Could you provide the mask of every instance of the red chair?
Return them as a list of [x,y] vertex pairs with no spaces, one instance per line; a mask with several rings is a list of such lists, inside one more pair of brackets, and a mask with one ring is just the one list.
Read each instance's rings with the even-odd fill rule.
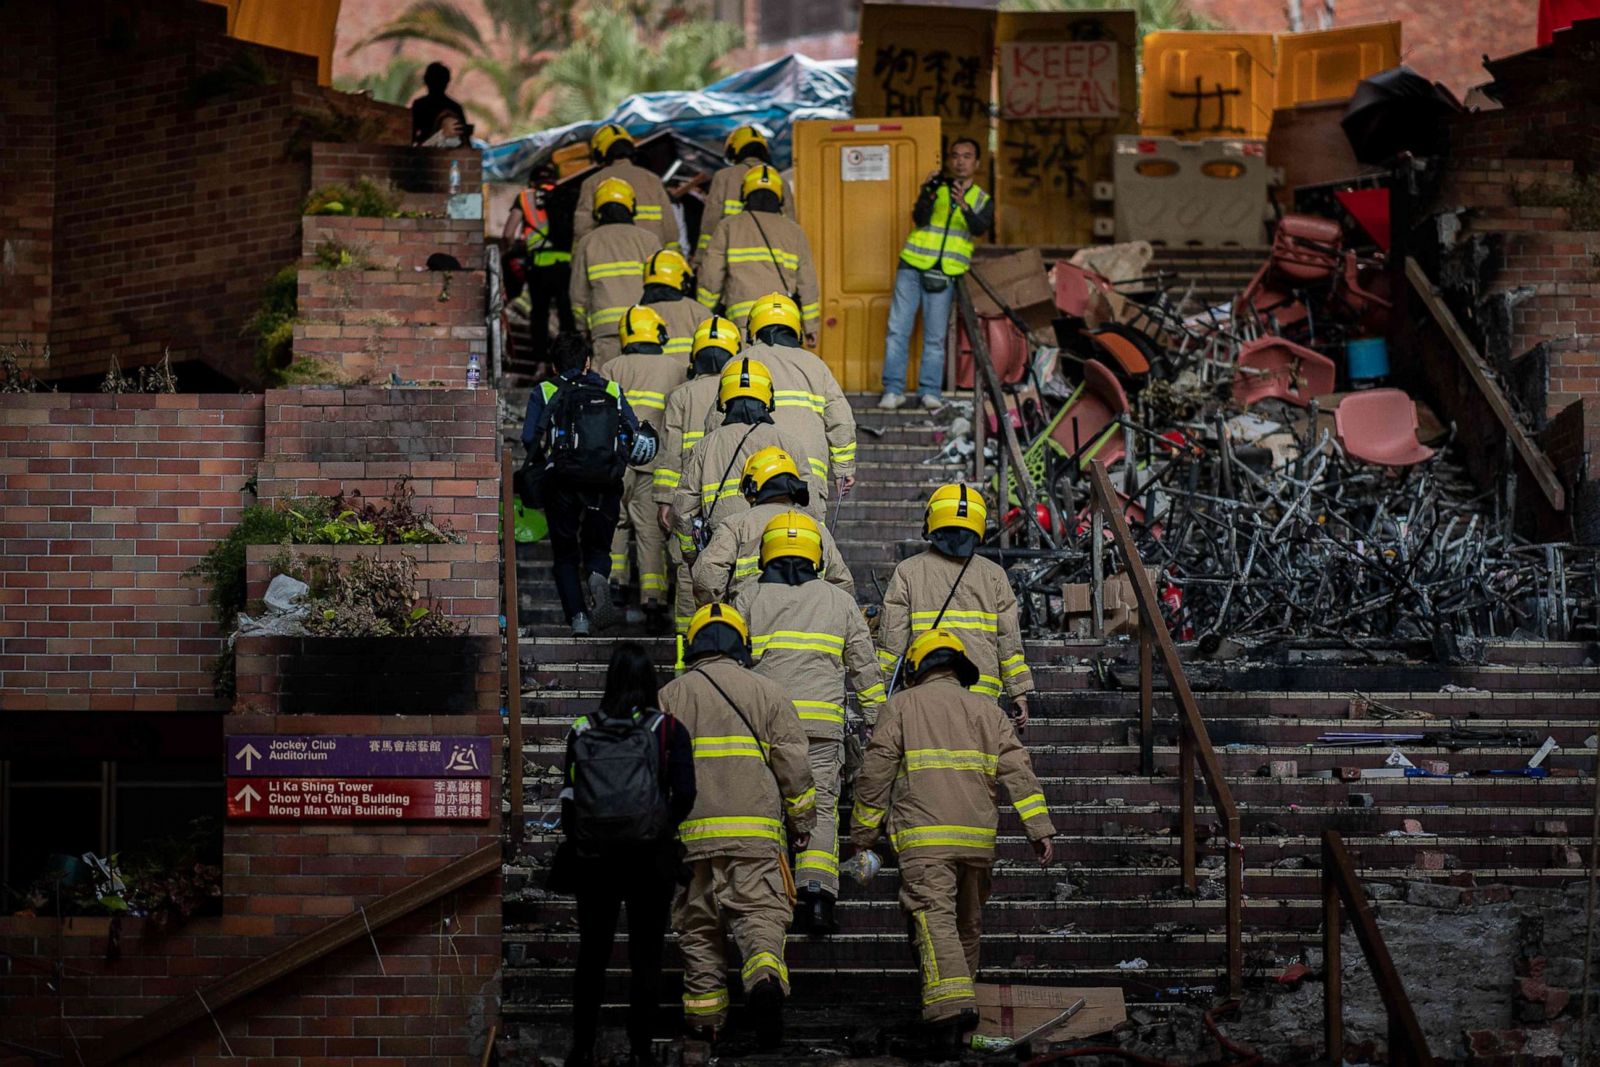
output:
[[1064,315],[1085,319],[1095,292],[1109,292],[1113,289],[1109,280],[1095,272],[1075,265],[1065,260],[1058,260],[1052,269],[1054,284],[1054,301],[1057,309]]
[[1113,373],[1098,362],[1092,360],[1083,364],[1084,380],[1064,407],[1051,429],[1051,438],[1064,454],[1070,457],[1083,450],[1077,461],[1084,469],[1092,459],[1100,459],[1109,467],[1125,454],[1125,446],[1121,432],[1113,425],[1114,419],[1130,410],[1128,397]]
[[1436,451],[1420,443],[1415,436],[1418,422],[1415,404],[1407,394],[1397,389],[1377,389],[1347,395],[1335,410],[1335,426],[1340,443],[1348,454],[1363,461],[1386,467],[1406,467],[1431,459]]
[[[981,316],[980,322],[983,329],[991,360],[1002,384],[1015,384],[1025,380],[1032,348],[1027,338],[1005,317]],[[971,389],[974,383],[975,359],[964,325],[960,324],[957,333],[958,348],[957,353],[956,382],[958,388]]]
[[1246,408],[1268,397],[1281,399],[1305,408],[1312,397],[1334,392],[1337,368],[1332,360],[1308,348],[1278,337],[1264,337],[1241,344],[1232,388],[1233,398]]
[[1236,302],[1236,313],[1241,310],[1272,318],[1281,330],[1304,320],[1307,312],[1294,295],[1295,290],[1335,278],[1341,267],[1341,227],[1337,222],[1315,216],[1290,214],[1278,222],[1268,260],[1263,264]]

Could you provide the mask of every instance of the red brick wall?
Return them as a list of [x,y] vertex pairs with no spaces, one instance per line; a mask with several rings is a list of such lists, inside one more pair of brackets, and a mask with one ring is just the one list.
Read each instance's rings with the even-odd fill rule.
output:
[[250,496],[241,489],[261,458],[264,404],[261,396],[33,394],[0,396],[0,710],[33,708],[159,710],[218,708],[211,694],[211,663],[222,648],[203,583],[182,574],[231,529]]
[[458,165],[461,193],[479,192],[482,183],[481,154],[473,149],[441,149],[412,147],[408,144],[360,144],[316,143],[312,152],[312,184],[318,186],[333,183],[349,183],[364,177],[391,182],[402,192],[448,196],[451,163]]
[[[169,347],[175,361],[198,359],[236,381],[252,381],[251,341],[239,336],[271,272],[299,258],[299,207],[310,182],[307,133],[319,126],[308,116],[338,112],[367,118],[367,136],[405,137],[406,118],[403,110],[316,87],[314,58],[234,41],[222,35],[227,12],[213,3],[85,0],[58,27],[52,53],[55,65],[53,281],[49,291],[53,377],[101,373],[114,352],[125,368],[158,359]],[[195,96],[207,77],[236,67],[239,55],[252,55],[267,72],[268,84],[233,84],[207,96]],[[22,5],[6,5],[2,29],[34,15]]]
[[481,221],[443,218],[402,218],[388,219],[311,216],[304,219],[304,262],[310,263],[319,245],[329,241],[366,256],[385,270],[414,271],[425,266],[426,259],[435,252],[453,255],[466,269],[482,269],[484,262],[484,242]]
[[42,5],[23,14],[20,4],[0,8],[0,68],[9,73],[0,82],[0,203],[0,343],[24,342],[41,346],[47,339],[51,286],[51,219],[54,201],[55,56],[53,46],[55,15],[54,5]]
[[[229,823],[225,839],[223,916],[198,919],[165,936],[149,937],[138,919],[124,923],[121,959],[106,960],[105,920],[74,920],[59,943],[54,920],[0,918],[0,950],[24,958],[0,972],[0,1036],[58,1053],[73,1063],[74,1038],[87,1058],[102,1034],[321,928],[472,851],[500,841],[500,747],[495,744],[489,809],[495,817],[480,823]],[[475,1065],[498,1012],[500,959],[500,876],[485,877],[261,991],[192,1024],[131,1062],[191,1067],[231,1054],[239,1062],[343,1065],[421,1062]],[[229,716],[231,733],[462,734],[501,736],[500,719],[493,715],[400,718]],[[59,950],[67,969],[64,981],[50,973]]]
[[295,327],[295,358],[314,358],[355,380],[384,383],[395,373],[404,381],[461,386],[471,353],[477,352],[481,368],[488,368],[487,331],[484,321],[484,274],[480,271],[329,271],[301,270],[298,307],[302,322]]
[[382,497],[399,477],[409,476],[419,505],[425,505],[473,545],[498,543],[499,447],[495,391],[488,389],[468,390],[299,387],[266,392],[266,460],[260,468],[259,489],[263,500],[355,489],[370,497]]

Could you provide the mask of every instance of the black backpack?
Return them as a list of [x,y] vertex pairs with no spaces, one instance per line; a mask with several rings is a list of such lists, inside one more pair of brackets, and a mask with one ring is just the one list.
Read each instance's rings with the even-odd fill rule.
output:
[[545,456],[550,470],[567,483],[582,487],[613,488],[619,483],[626,468],[627,455],[621,442],[622,421],[619,400],[608,391],[606,385],[584,380],[562,383],[549,402],[548,441]]
[[669,833],[669,814],[661,777],[671,719],[657,711],[647,710],[635,716],[598,719],[576,736],[573,745],[573,806],[575,825],[571,832],[573,841],[584,851],[592,851],[598,846],[647,844],[663,841]]

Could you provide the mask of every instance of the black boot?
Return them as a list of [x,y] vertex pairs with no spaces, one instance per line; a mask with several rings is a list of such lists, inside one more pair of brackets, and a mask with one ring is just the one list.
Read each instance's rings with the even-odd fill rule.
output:
[[751,1013],[758,1047],[763,1050],[775,1049],[782,1043],[784,994],[776,979],[768,978],[758,983],[747,995],[747,1005]]
[[835,899],[830,895],[820,892],[811,897],[810,905],[809,933],[813,936],[826,936],[837,933],[839,928],[835,915]]
[[791,927],[792,933],[809,935],[813,932],[812,925],[813,912],[812,901],[813,894],[808,889],[800,889],[797,893],[796,902],[794,906]]

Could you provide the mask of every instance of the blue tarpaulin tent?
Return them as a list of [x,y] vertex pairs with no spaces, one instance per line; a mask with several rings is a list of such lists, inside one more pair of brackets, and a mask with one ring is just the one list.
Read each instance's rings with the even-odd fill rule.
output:
[[690,92],[666,91],[630,96],[604,118],[545,130],[483,149],[483,174],[490,181],[522,181],[535,165],[561,146],[587,139],[594,128],[605,122],[619,123],[638,136],[667,129],[720,155],[725,136],[740,124],[756,123],[772,136],[774,163],[785,168],[791,161],[790,127],[796,119],[849,117],[853,100],[855,61],[819,61],[795,54],[726,76],[702,90]]

